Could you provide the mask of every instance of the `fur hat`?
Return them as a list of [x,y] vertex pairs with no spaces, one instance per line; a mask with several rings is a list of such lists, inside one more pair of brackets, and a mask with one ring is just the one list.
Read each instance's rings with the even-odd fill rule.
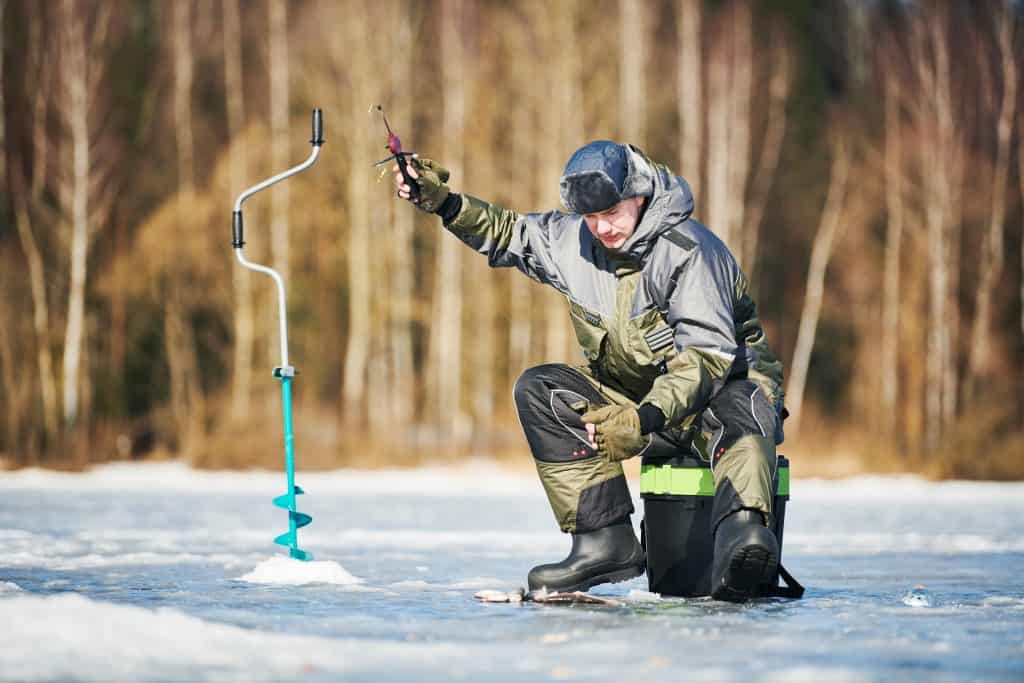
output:
[[560,194],[563,205],[571,213],[586,214],[603,212],[622,200],[639,196],[652,196],[654,188],[653,172],[640,153],[630,146],[606,140],[597,140],[589,143],[575,152],[568,161],[560,181]]

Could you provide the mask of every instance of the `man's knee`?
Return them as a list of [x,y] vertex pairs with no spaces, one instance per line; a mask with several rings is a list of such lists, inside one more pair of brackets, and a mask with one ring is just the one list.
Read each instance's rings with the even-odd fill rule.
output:
[[546,396],[553,386],[552,381],[559,371],[563,371],[566,367],[559,364],[551,363],[527,368],[516,381],[513,388],[513,397],[516,407],[523,407],[531,397],[542,395]]

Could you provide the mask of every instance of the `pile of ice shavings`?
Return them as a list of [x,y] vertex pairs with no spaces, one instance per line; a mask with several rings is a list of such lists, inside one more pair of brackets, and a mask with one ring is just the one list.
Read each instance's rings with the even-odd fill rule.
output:
[[276,556],[261,562],[250,572],[237,579],[248,583],[286,585],[325,584],[346,585],[362,584],[363,580],[351,574],[335,561],[301,561],[282,556]]

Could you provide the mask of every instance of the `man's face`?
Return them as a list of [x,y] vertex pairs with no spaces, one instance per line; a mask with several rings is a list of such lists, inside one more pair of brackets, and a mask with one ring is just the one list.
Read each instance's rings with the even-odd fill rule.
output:
[[585,214],[583,217],[591,233],[606,249],[613,250],[619,249],[635,231],[645,198],[637,197],[623,200],[601,213]]

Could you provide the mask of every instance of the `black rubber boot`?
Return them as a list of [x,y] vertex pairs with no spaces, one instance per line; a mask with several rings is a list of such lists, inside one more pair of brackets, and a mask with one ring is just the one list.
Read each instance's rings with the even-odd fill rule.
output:
[[775,578],[778,565],[779,547],[773,532],[764,525],[762,514],[758,511],[744,509],[731,514],[721,521],[715,533],[712,575],[712,595],[713,599],[735,602],[742,602],[754,597],[761,585],[771,583]]
[[528,574],[529,591],[544,589],[550,592],[562,592],[585,591],[598,584],[625,581],[641,575],[645,570],[646,558],[643,550],[635,535],[631,524],[627,521],[593,531],[573,534],[571,552],[562,562],[536,566]]

